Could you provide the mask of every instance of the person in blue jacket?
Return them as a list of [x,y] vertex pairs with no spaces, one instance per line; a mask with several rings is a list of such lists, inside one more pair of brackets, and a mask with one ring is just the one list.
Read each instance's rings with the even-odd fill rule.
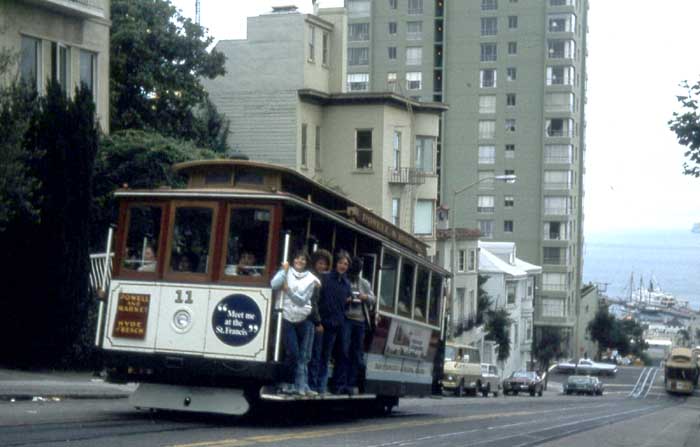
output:
[[[347,251],[341,250],[335,257],[335,269],[322,277],[322,281],[319,302],[319,311],[323,328],[322,345],[318,367],[319,392],[326,393],[328,384],[328,363],[333,353],[337,353],[334,363],[334,392],[338,394],[348,393],[346,366],[347,362],[342,348],[343,344],[343,330],[346,318],[345,314],[347,301],[352,298],[352,288],[346,273],[351,263],[351,257]],[[337,344],[340,349],[335,349]]]

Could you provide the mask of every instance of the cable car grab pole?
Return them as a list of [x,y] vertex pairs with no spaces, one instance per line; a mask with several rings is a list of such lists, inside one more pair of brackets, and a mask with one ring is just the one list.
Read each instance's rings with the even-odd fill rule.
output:
[[[275,344],[274,361],[279,362],[280,352],[281,339],[282,321],[283,314],[284,294],[283,290],[279,292],[279,303],[277,309],[278,313],[277,318],[276,327]],[[284,248],[283,253],[282,264],[288,260],[290,240],[290,232],[286,232],[284,240]]]

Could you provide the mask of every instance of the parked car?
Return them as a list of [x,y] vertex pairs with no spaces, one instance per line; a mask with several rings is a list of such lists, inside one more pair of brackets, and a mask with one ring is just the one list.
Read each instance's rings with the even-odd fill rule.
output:
[[574,394],[603,395],[604,385],[597,377],[578,375],[571,375],[563,386],[563,393],[569,395]]
[[608,364],[595,362],[589,359],[581,359],[577,362],[570,360],[558,363],[556,370],[558,373],[569,374],[592,375],[600,375],[615,376],[618,370],[617,364]]
[[516,395],[520,392],[528,392],[532,396],[538,395],[542,397],[544,385],[542,378],[535,371],[516,371],[503,381],[503,391],[505,396],[511,393]]
[[492,392],[494,397],[497,397],[501,388],[500,379],[498,368],[496,365],[483,363],[481,365],[481,375],[480,380],[477,385],[483,397],[487,397]]
[[453,393],[457,396],[463,396],[466,392],[475,396],[479,388],[481,377],[481,367],[479,351],[476,347],[465,345],[451,344],[447,344],[445,348],[445,355],[443,371],[442,386],[443,394]]

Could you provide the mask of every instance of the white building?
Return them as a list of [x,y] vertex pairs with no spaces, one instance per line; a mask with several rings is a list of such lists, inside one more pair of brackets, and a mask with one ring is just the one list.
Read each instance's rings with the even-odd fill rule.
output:
[[[506,309],[512,322],[510,328],[511,346],[510,357],[500,366],[505,377],[515,370],[526,368],[531,356],[531,351],[533,332],[533,315],[534,311],[533,302],[537,280],[542,271],[542,267],[527,263],[517,258],[515,242],[487,242],[479,241],[479,275],[489,278],[483,286],[490,298],[492,309]],[[485,341],[482,356],[482,361],[488,363],[497,363],[496,347],[493,342]]]

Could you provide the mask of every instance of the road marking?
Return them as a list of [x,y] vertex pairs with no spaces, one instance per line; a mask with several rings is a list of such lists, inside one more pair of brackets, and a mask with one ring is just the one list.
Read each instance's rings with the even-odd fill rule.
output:
[[655,381],[659,371],[659,368],[655,368],[653,377],[652,378],[649,384],[649,387],[644,395],[644,398],[646,398],[651,390],[652,387],[654,382]]
[[[265,435],[259,435],[238,439],[233,438],[214,441],[208,441],[185,444],[176,444],[171,447],[238,447],[269,443],[278,443],[284,441],[313,439],[361,433],[395,430],[423,426],[451,424],[455,423],[505,417],[529,416],[537,414],[556,413],[562,412],[562,407],[549,410],[535,411],[529,410],[504,413],[493,413],[445,418],[436,418],[425,420],[368,425],[364,425],[352,428],[343,428],[307,431],[294,433],[285,433]],[[598,407],[606,405],[595,405],[593,406],[578,407],[579,410]]]

